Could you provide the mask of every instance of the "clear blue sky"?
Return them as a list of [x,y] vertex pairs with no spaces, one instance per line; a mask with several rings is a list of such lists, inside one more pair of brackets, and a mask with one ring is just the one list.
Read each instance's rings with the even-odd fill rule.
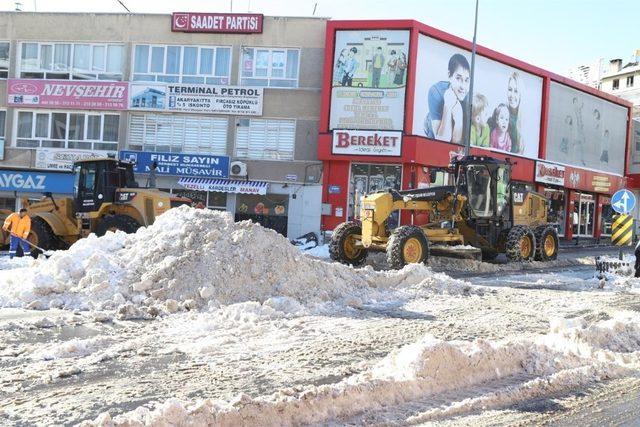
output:
[[[566,74],[569,67],[590,63],[599,58],[610,59],[616,57],[629,60],[636,49],[640,49],[640,0],[480,0],[478,42],[485,46],[560,74]],[[175,11],[229,11],[232,3],[235,12],[249,11],[273,15],[309,16],[317,3],[316,15],[340,19],[397,19],[412,18],[464,38],[472,39],[475,0],[182,0],[178,1],[148,0],[121,0],[134,12],[169,13]],[[51,11],[124,12],[117,0],[20,0],[25,11]],[[0,0],[0,10],[14,10],[14,1]]]

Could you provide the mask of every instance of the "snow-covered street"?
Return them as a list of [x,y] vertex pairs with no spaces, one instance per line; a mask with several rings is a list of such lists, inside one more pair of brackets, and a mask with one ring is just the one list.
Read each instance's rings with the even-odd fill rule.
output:
[[[3,424],[30,425],[72,424],[101,425],[385,425],[434,423],[468,425],[557,422],[590,424],[576,408],[590,402],[601,418],[634,411],[624,398],[640,396],[640,279],[611,276],[606,281],[596,278],[592,258],[602,250],[571,251],[552,263],[507,264],[432,258],[429,266],[411,265],[398,272],[383,271],[375,257],[361,270],[323,260],[322,247],[309,256],[275,233],[249,223],[238,223],[218,212],[179,208],[161,216],[154,225],[133,235],[116,234],[86,239],[47,260],[0,260],[0,418]],[[603,395],[618,398],[603,407]]]

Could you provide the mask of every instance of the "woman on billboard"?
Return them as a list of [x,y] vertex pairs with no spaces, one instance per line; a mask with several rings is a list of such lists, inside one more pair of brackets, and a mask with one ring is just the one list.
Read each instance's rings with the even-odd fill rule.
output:
[[524,151],[524,146],[521,134],[521,124],[519,112],[522,86],[520,76],[518,72],[513,72],[509,78],[508,83],[508,91],[507,96],[509,115],[509,123],[508,132],[511,142],[511,152],[518,154],[522,154]]
[[460,54],[454,54],[450,59],[448,65],[448,80],[438,82],[431,86],[428,93],[428,105],[429,111],[425,119],[424,127],[426,136],[430,138],[458,144],[462,143],[467,121],[467,98],[470,80],[470,67],[466,58]]

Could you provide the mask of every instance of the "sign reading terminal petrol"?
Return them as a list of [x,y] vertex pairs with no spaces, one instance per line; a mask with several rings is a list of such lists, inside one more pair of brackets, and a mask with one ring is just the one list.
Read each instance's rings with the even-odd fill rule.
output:
[[262,33],[263,29],[263,14],[202,13],[175,12],[172,16],[172,31],[177,32],[193,32],[216,33],[242,33],[246,34],[253,33]]

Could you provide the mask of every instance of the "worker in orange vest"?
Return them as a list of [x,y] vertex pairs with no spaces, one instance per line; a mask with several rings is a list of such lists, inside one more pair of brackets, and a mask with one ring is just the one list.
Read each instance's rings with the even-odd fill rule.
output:
[[31,227],[31,222],[30,218],[27,214],[27,209],[22,208],[18,213],[13,213],[6,218],[2,230],[10,232],[10,249],[9,254],[11,260],[16,254],[19,243],[22,248],[24,256],[30,256],[30,246],[27,240]]

